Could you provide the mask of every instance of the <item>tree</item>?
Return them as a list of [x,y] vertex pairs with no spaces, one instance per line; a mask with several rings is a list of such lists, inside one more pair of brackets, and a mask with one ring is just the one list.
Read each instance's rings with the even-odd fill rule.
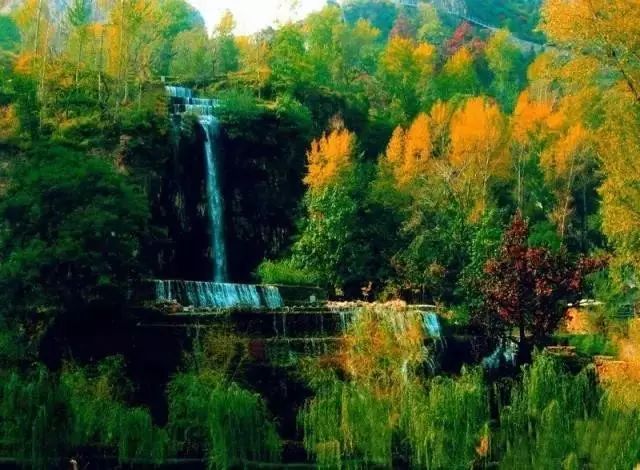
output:
[[528,245],[529,229],[527,223],[518,212],[514,217],[504,235],[498,255],[487,262],[484,268],[485,273],[481,288],[484,299],[483,305],[476,318],[487,328],[497,325],[503,334],[513,327],[518,328],[520,358],[525,358],[528,351],[527,342],[527,332],[531,333],[534,343],[538,344],[554,331],[565,313],[567,303],[576,301],[581,293],[584,274],[598,266],[592,261],[581,261],[573,264],[563,252],[555,254],[544,248],[533,248]]
[[78,86],[80,70],[83,57],[84,49],[88,34],[88,27],[93,13],[90,0],[74,0],[69,6],[67,12],[67,20],[72,29],[76,44],[77,51],[75,71],[75,85]]
[[426,3],[419,3],[419,20],[417,36],[418,40],[434,44],[442,44],[445,35],[443,25],[437,10],[432,4]]
[[137,258],[140,238],[145,232],[148,214],[144,197],[121,175],[115,172],[111,165],[97,158],[78,154],[62,148],[39,150],[32,158],[20,165],[13,171],[9,186],[0,203],[0,218],[3,228],[0,240],[0,283],[5,313],[22,312],[32,314],[42,310],[61,308],[76,311],[95,301],[121,302],[126,296],[128,283],[138,273]]
[[398,189],[405,189],[418,179],[425,179],[428,175],[429,165],[432,152],[432,140],[429,117],[421,112],[406,132],[400,127],[396,128],[389,143],[384,163],[390,168],[395,180]]
[[473,55],[467,47],[461,47],[446,61],[438,78],[438,97],[444,100],[448,100],[458,95],[473,95],[477,93],[480,88],[480,83],[475,68]]
[[424,43],[416,44],[411,40],[396,36],[390,39],[379,60],[378,73],[381,88],[386,96],[386,100],[389,104],[391,116],[397,121],[406,121],[416,115],[427,91],[434,71],[436,55],[435,49],[432,45]]
[[363,208],[368,188],[367,172],[356,161],[356,139],[354,134],[339,126],[328,134],[313,142],[310,150],[307,155],[309,167],[305,182],[309,188],[305,197],[307,216],[302,232],[293,249],[294,261],[310,271],[318,273],[323,282],[335,287],[352,287],[366,279],[376,261],[374,251],[371,247],[372,242]]
[[213,60],[210,43],[204,28],[196,28],[191,30],[181,32],[176,37],[173,44],[173,57],[169,69],[171,76],[177,78],[177,81],[202,83],[211,78],[213,67]]
[[19,47],[21,38],[20,36],[20,32],[14,21],[9,16],[0,15],[0,51],[8,51],[15,52]]
[[489,183],[494,178],[502,176],[507,172],[509,165],[509,155],[506,148],[508,140],[505,118],[496,104],[482,97],[468,99],[462,108],[455,112],[451,120],[451,150],[449,156],[450,163],[455,172],[451,183],[460,195],[464,205],[475,215],[484,213],[487,206],[489,191]]
[[615,249],[614,263],[618,268],[631,267],[637,272],[640,268],[640,170],[635,163],[640,156],[640,136],[638,132],[640,125],[640,110],[627,94],[614,93],[608,93],[604,126],[597,135],[597,148],[601,157],[602,167],[605,177],[599,191],[602,201],[602,229]]
[[546,0],[542,9],[541,29],[557,44],[572,51],[576,61],[583,55],[596,59],[602,67],[615,74],[620,81],[625,84],[636,102],[640,103],[640,64],[637,59],[640,54],[640,10],[635,3],[624,0],[578,0],[570,2],[563,0]]
[[553,217],[557,224],[560,237],[564,239],[566,234],[568,221],[570,214],[574,187],[579,176],[586,172],[591,153],[590,139],[587,130],[579,123],[572,126],[555,142],[542,152],[541,165],[545,172],[545,176],[555,190],[559,204]]
[[231,12],[227,10],[214,30],[212,41],[213,53],[213,72],[214,76],[224,76],[229,73],[237,70],[239,65],[239,52],[233,36],[233,31],[236,25],[235,20]]
[[492,87],[496,97],[507,109],[512,110],[518,92],[522,86],[521,82],[524,75],[522,68],[523,59],[522,54],[511,38],[509,31],[503,29],[494,33],[489,40],[485,49],[485,54],[489,68],[493,75]]

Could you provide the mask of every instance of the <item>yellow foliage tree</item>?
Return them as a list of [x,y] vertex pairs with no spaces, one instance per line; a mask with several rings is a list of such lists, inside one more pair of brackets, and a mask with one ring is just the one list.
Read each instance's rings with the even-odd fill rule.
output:
[[429,117],[421,112],[406,132],[400,127],[396,128],[389,143],[386,154],[386,162],[392,173],[398,189],[405,189],[419,178],[427,175],[429,163],[432,151],[432,143]]
[[452,182],[456,191],[461,195],[463,203],[472,210],[472,216],[476,216],[484,212],[486,207],[489,182],[492,178],[505,175],[509,166],[509,155],[506,146],[508,140],[506,121],[497,104],[490,101],[483,97],[475,97],[468,99],[464,106],[454,113],[451,120],[450,130],[451,138],[451,149],[449,155],[449,161],[454,171],[455,178]]
[[598,133],[597,144],[605,179],[599,190],[602,200],[602,229],[616,250],[615,262],[620,265],[631,265],[640,270],[640,165],[640,136],[637,131],[640,126],[640,110],[621,93],[610,93],[607,97],[606,124]]
[[583,55],[597,60],[602,66],[616,72],[621,80],[628,88],[636,101],[640,102],[640,64],[638,60],[640,53],[640,7],[637,1],[623,0],[546,0],[543,6],[541,27],[551,40],[563,47],[572,50],[578,58]]
[[344,128],[339,127],[324,135],[320,138],[313,141],[310,149],[307,153],[308,169],[304,182],[309,188],[313,192],[321,191],[335,181],[352,165],[356,144],[355,134]]
[[436,51],[434,46],[424,43],[415,44],[412,40],[397,36],[393,36],[389,41],[385,49],[380,57],[378,73],[384,92],[389,95],[392,108],[399,119],[406,119],[406,114],[413,115],[411,111],[419,108],[422,93],[427,89],[435,67]]
[[545,172],[545,176],[555,190],[558,201],[558,205],[552,216],[557,225],[560,237],[564,238],[566,231],[568,218],[571,212],[572,192],[576,179],[582,167],[586,164],[590,152],[590,135],[580,122],[573,125],[558,139],[543,152],[541,158],[541,164]]

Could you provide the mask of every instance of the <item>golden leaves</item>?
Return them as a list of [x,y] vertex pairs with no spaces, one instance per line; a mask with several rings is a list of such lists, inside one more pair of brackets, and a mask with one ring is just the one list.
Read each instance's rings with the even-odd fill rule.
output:
[[0,106],[0,143],[8,140],[16,136],[20,129],[20,124],[15,107],[12,105],[7,106]]
[[308,172],[303,182],[308,185],[311,191],[318,191],[323,189],[338,179],[342,173],[352,165],[356,142],[355,134],[343,128],[337,128],[318,139],[313,141],[310,149],[307,153],[308,167]]
[[541,157],[541,164],[546,171],[558,176],[568,175],[574,170],[581,156],[588,150],[589,140],[589,136],[588,132],[581,123],[577,123],[569,128],[556,142],[545,150]]
[[479,170],[483,172],[493,172],[506,170],[507,165],[506,154],[504,146],[505,142],[505,119],[497,104],[490,102],[482,97],[475,97],[468,100],[465,105],[454,114],[451,121],[451,151],[449,159],[453,166],[460,169],[470,168],[474,171]]
[[553,105],[553,101],[547,97],[540,99],[534,99],[531,95],[529,90],[525,90],[520,95],[517,101],[513,116],[512,125],[512,135],[515,141],[521,144],[526,142],[532,137],[538,137],[549,129],[557,125],[557,116],[554,112]]

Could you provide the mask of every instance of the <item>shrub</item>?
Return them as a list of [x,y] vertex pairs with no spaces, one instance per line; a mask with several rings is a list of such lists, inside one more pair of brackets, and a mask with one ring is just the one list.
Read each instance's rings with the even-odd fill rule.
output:
[[316,274],[306,269],[299,267],[291,259],[285,259],[276,261],[265,260],[259,266],[257,270],[257,275],[261,282],[265,284],[274,284],[297,285],[303,286],[312,285],[317,285],[318,279]]

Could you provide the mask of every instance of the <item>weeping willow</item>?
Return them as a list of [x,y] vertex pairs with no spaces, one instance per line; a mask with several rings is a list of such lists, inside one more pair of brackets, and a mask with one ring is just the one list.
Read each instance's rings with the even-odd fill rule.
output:
[[525,368],[521,382],[512,389],[511,403],[500,410],[500,429],[503,457],[501,463],[501,468],[520,468],[557,469],[576,461],[575,451],[578,447],[577,436],[575,430],[576,424],[593,416],[599,398],[593,372],[587,368],[575,376],[564,370],[557,358],[542,354],[537,356],[532,366]]
[[470,372],[465,372],[459,378],[436,377],[427,384],[426,390],[417,387],[403,397],[402,410],[402,431],[410,444],[411,458],[414,468],[441,468],[456,469],[471,468],[474,462],[483,460],[487,457],[489,442],[489,408],[487,391],[482,373],[478,369]]
[[429,354],[424,345],[424,333],[420,316],[405,309],[378,306],[360,311],[347,331],[343,347],[337,357],[337,361],[346,380],[339,380],[335,374],[316,385],[316,395],[306,403],[299,415],[299,423],[303,430],[305,447],[321,467],[337,468],[372,465],[391,468],[397,455],[409,457],[413,468],[468,468],[477,460],[484,458],[477,450],[488,436],[487,425],[489,417],[487,393],[482,374],[478,371],[464,374],[458,379],[438,378],[422,383],[419,367],[428,360]]
[[169,432],[178,449],[189,453],[200,452],[206,454],[210,469],[227,469],[235,466],[257,461],[274,462],[278,460],[280,455],[280,442],[274,425],[269,419],[267,410],[260,397],[224,380],[219,374],[210,371],[179,374],[174,377],[168,387],[169,403]]
[[43,367],[30,374],[24,375],[17,372],[0,373],[0,456],[12,457],[34,468],[49,468],[52,459],[57,457],[65,447],[68,418],[63,397],[54,379]]
[[116,451],[119,462],[123,463],[139,460],[160,464],[166,456],[168,439],[165,431],[153,425],[151,415],[147,409],[126,406],[123,400],[128,385],[122,374],[122,360],[117,358],[112,358],[105,361],[97,367],[97,371],[89,370],[74,366],[67,366],[60,377],[61,388],[67,400],[71,418],[70,429],[70,445],[74,447],[90,447]]

